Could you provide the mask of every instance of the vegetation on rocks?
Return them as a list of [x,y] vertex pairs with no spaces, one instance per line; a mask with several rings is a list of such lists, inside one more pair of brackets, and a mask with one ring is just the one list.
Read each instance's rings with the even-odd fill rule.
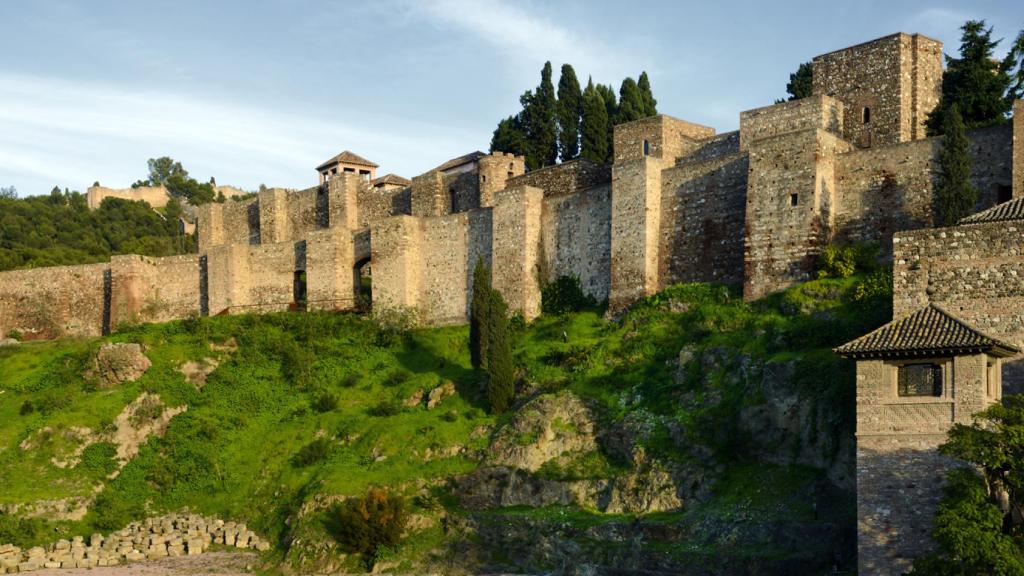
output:
[[[855,298],[865,274],[843,278],[825,278],[749,304],[730,286],[677,285],[636,304],[619,319],[609,321],[594,311],[561,313],[507,325],[514,395],[503,414],[491,413],[486,373],[471,364],[468,327],[413,329],[401,313],[375,318],[355,314],[293,313],[196,318],[164,324],[127,327],[107,338],[33,342],[0,349],[0,531],[21,545],[115,529],[156,514],[184,511],[244,521],[274,544],[264,561],[298,570],[363,571],[368,557],[394,573],[557,570],[566,565],[624,566],[684,572],[714,556],[724,571],[759,561],[795,573],[831,568],[837,553],[852,556],[852,369],[829,349],[886,321],[887,294]],[[375,551],[337,539],[338,503],[362,498],[375,489],[403,499],[407,522],[399,540],[380,541]],[[111,342],[140,344],[152,366],[136,380],[101,389],[85,377],[101,346]],[[189,362],[214,367],[200,388],[180,370]],[[130,419],[152,397],[159,398],[159,415],[136,426]],[[626,550],[616,534],[630,534],[638,549]],[[475,499],[463,502],[456,488],[463,485]],[[797,547],[812,532],[816,545]],[[501,461],[488,459],[500,447]]]

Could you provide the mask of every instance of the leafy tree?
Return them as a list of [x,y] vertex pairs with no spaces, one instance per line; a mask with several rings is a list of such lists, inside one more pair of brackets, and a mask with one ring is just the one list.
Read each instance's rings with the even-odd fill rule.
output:
[[405,529],[408,519],[404,499],[400,496],[379,488],[370,488],[362,498],[353,498],[336,508],[332,531],[339,542],[352,552],[362,554],[366,568],[371,570],[376,562],[378,551],[384,547],[392,547],[398,544]]
[[657,115],[657,101],[654,97],[648,75],[644,70],[638,78],[637,84],[641,94],[644,106],[643,112],[645,117],[648,117]]
[[786,86],[786,90],[789,95],[787,100],[791,101],[811,96],[813,91],[813,70],[811,62],[805,62],[800,64],[798,68],[795,72],[790,74],[789,81]]
[[619,93],[619,104],[618,115],[616,119],[616,124],[624,123],[640,119],[644,117],[644,104],[642,95],[639,88],[636,83],[632,78],[628,77],[622,81]]
[[1013,100],[1024,98],[1024,30],[1021,30],[1015,39],[1013,45],[1009,51],[1001,64],[1001,69],[1010,77],[1010,85],[1006,95],[1012,108]]
[[552,68],[550,62],[546,62],[541,73],[541,82],[534,92],[529,91],[520,98],[523,108],[523,118],[527,136],[526,164],[528,169],[536,169],[555,164],[558,156],[555,90],[552,81]]
[[558,140],[560,157],[563,162],[574,159],[579,155],[582,108],[582,92],[573,67],[568,64],[563,64],[558,87],[557,98]]
[[610,159],[611,149],[609,137],[609,120],[604,100],[591,81],[584,91],[583,96],[581,135],[581,157],[600,163],[607,163]]
[[946,57],[947,66],[943,75],[941,97],[938,105],[927,117],[926,126],[930,135],[941,135],[947,124],[947,117],[955,105],[967,129],[971,129],[1005,122],[1013,102],[1006,97],[1011,88],[1011,78],[1003,64],[994,59],[993,51],[1000,41],[991,39],[992,27],[985,28],[985,21],[967,21],[962,27],[960,58]]
[[500,151],[522,155],[526,155],[526,146],[527,136],[520,115],[514,115],[500,121],[493,134],[490,146],[490,152]]
[[212,185],[208,183],[200,183],[194,179],[176,174],[169,177],[164,184],[171,195],[175,197],[184,199],[193,205],[198,205],[211,202],[215,200],[215,193]]
[[968,463],[978,470],[963,468],[950,473],[944,497],[936,513],[934,537],[940,548],[936,553],[915,562],[915,573],[964,576],[976,574],[1024,575],[1024,551],[1020,535],[1020,524],[1024,510],[1024,396],[1012,395],[975,416],[973,425],[954,424],[947,443],[940,447],[940,452]]
[[493,413],[502,413],[510,406],[515,393],[515,380],[506,304],[498,290],[490,289],[487,318],[488,319],[486,352],[487,356],[487,394]]
[[944,142],[938,158],[938,180],[935,186],[933,202],[936,226],[953,226],[961,219],[972,213],[977,200],[978,190],[970,183],[971,161],[968,148],[969,144],[964,123],[961,118],[958,107],[954,104],[944,117]]
[[148,160],[149,178],[150,185],[166,185],[170,178],[177,176],[183,179],[188,179],[189,175],[180,162],[175,161],[169,157],[165,156],[158,158]]
[[0,199],[18,199],[18,193],[16,187],[12,185],[8,187],[0,187]]
[[484,264],[482,258],[478,258],[473,274],[473,283],[471,299],[470,322],[470,331],[469,340],[472,366],[476,368],[486,368],[488,333],[488,318],[491,286],[490,273]]

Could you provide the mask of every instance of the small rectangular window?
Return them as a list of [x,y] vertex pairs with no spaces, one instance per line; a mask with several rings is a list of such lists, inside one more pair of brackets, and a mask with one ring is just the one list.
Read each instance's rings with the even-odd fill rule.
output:
[[645,139],[643,142],[643,155],[646,156],[650,155],[650,145],[649,141]]
[[941,366],[934,364],[908,364],[898,368],[898,395],[902,397],[909,396],[929,396],[938,397],[942,395],[942,373]]
[[790,195],[790,205],[796,207],[794,206],[798,206],[799,199],[798,198],[798,194],[794,193]]

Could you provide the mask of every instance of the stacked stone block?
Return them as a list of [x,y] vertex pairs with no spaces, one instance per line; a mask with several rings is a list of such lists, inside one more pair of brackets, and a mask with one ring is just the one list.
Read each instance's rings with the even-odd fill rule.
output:
[[231,546],[239,549],[270,550],[270,543],[249,530],[244,523],[226,522],[222,520],[195,515],[173,514],[134,523],[121,530],[108,535],[92,534],[87,541],[81,535],[69,540],[60,540],[47,547],[35,547],[25,550],[9,544],[0,545],[0,574],[31,572],[46,568],[88,568],[110,566],[176,556],[195,556],[207,551],[211,545]]

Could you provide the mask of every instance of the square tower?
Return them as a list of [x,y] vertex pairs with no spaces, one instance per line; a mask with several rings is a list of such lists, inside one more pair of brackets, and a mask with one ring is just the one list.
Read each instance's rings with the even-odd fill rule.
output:
[[813,94],[833,96],[845,104],[844,138],[861,148],[925,139],[925,119],[938,103],[941,91],[942,71],[942,43],[922,35],[902,32],[818,56],[813,59]]

